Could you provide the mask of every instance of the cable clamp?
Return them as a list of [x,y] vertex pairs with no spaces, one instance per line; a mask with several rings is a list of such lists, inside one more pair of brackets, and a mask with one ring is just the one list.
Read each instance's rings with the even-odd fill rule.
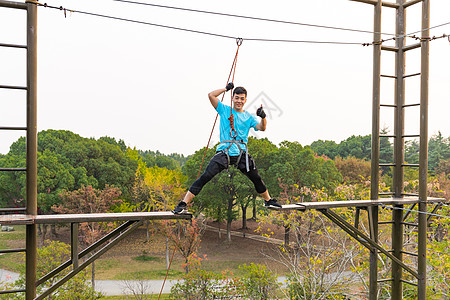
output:
[[243,41],[243,38],[236,38],[236,44],[239,46],[241,46]]

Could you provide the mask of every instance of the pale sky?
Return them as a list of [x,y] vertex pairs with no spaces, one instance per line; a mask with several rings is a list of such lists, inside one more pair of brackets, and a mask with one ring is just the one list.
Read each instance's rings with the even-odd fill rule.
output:
[[[206,144],[216,114],[207,97],[208,92],[225,86],[236,48],[235,40],[70,13],[65,17],[62,11],[38,7],[38,130],[55,129],[69,130],[86,137],[109,136],[124,140],[128,146],[144,150],[158,150],[167,154],[175,152],[189,155]],[[371,134],[372,78],[372,48],[358,45],[335,45],[249,41],[245,38],[333,41],[365,43],[372,41],[372,34],[340,31],[233,18],[116,2],[111,0],[49,1],[50,5],[154,23],[244,38],[237,62],[235,85],[243,85],[248,91],[247,110],[254,113],[256,107],[263,103],[269,113],[267,130],[256,134],[277,144],[284,140],[297,141],[305,146],[318,139],[340,141],[352,135]],[[140,0],[143,2],[272,19],[366,30],[373,30],[373,6],[345,0],[285,1],[216,1],[198,0],[184,1]],[[446,38],[430,42],[429,136],[441,131],[446,136],[450,136],[449,115],[450,41]],[[0,48],[0,85],[25,85],[25,53],[24,49]],[[0,89],[0,126],[25,126],[25,92]],[[24,11],[0,8],[0,43],[24,44],[26,40],[26,15]],[[431,26],[450,22],[450,0],[431,0]],[[421,30],[421,4],[407,8],[407,32]],[[419,107],[407,109],[405,134],[419,133]],[[419,102],[419,77],[406,79],[406,103]],[[406,74],[420,72],[420,48],[407,53]],[[395,33],[395,9],[383,8],[383,33]],[[0,136],[0,153],[7,153],[10,145],[23,133],[1,131]],[[382,79],[382,103],[393,103],[393,79]],[[382,74],[394,75],[394,54],[382,52]],[[381,124],[393,130],[393,109],[382,108]],[[450,34],[450,24],[432,30],[430,35]],[[212,141],[219,141],[217,127]],[[229,105],[231,97],[227,94],[224,101]],[[408,44],[417,42],[408,38]]]

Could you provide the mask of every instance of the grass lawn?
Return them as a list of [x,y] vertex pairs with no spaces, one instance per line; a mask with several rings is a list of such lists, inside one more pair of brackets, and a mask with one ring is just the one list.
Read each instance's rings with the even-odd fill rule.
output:
[[[25,225],[18,225],[14,227],[14,231],[7,232],[1,231],[0,234],[0,249],[12,249],[25,248]],[[24,263],[23,256],[24,258],[24,253],[8,253],[0,255],[0,268],[10,270],[16,272],[20,272],[21,265]]]
[[[137,256],[134,257],[101,258],[97,260],[95,265],[96,271],[96,278],[100,280],[115,280],[138,279],[145,279],[149,280],[156,279],[161,279],[165,277],[166,273],[166,261],[164,258],[147,256],[149,259],[138,259],[143,256]],[[171,266],[170,271],[168,275],[168,279],[176,279],[180,278],[184,271],[181,267],[181,260],[174,259]]]
[[[96,272],[96,279],[101,280],[127,280],[143,279],[150,280],[163,279],[166,274],[166,260],[163,258],[155,257],[145,261],[139,259],[127,257],[122,257],[118,258],[112,258],[98,259],[95,264]],[[220,273],[226,270],[232,272],[234,276],[240,277],[246,274],[243,270],[239,269],[240,265],[245,264],[241,261],[222,260],[218,261],[205,261],[203,265],[205,270],[216,273]],[[183,275],[184,271],[181,266],[184,262],[178,258],[173,260],[167,279],[178,279]]]

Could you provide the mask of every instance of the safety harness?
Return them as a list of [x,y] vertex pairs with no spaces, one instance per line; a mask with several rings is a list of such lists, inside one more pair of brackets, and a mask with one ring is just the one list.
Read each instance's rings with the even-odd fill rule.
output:
[[[250,170],[249,163],[249,159],[248,148],[247,143],[242,140],[236,140],[234,136],[234,138],[235,139],[222,141],[221,143],[230,143],[228,147],[222,150],[221,151],[221,152],[226,154],[227,158],[227,169],[229,168],[230,164],[230,159],[229,150],[232,146],[234,144],[237,146],[240,152],[237,160],[235,164],[233,164],[237,167],[243,154],[245,154],[246,164],[246,169],[248,173]],[[240,144],[245,145],[245,147],[246,151],[241,148]]]

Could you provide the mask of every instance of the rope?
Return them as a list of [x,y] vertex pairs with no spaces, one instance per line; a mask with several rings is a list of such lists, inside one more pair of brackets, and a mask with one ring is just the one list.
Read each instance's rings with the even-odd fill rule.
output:
[[414,212],[421,214],[423,214],[431,216],[441,217],[446,218],[450,218],[450,215],[443,215],[431,213],[425,212],[414,210],[407,209],[398,207],[391,207],[384,205],[380,205],[384,208],[400,210]]
[[390,33],[376,32],[365,30],[332,26],[313,24],[304,23],[298,22],[273,19],[259,17],[247,16],[234,14],[218,12],[209,11],[194,9],[178,7],[163,5],[148,3],[126,0],[111,0],[113,1],[134,4],[156,7],[161,8],[171,9],[191,12],[207,14],[217,15],[221,16],[239,18],[277,23],[303,26],[319,28],[326,29],[346,31],[364,33],[369,33],[371,34],[376,33],[380,34],[385,35],[395,36],[395,34]]
[[[205,149],[200,167],[197,175],[197,179],[199,178],[201,171],[206,155],[208,148],[208,146],[211,140],[218,117],[218,113],[217,112],[211,131],[207,144]],[[227,79],[227,85],[230,80],[230,79],[232,75],[234,80],[234,73],[238,55],[240,45],[242,44],[242,39],[238,38],[236,41],[238,47],[237,48],[232,65],[232,66]],[[221,102],[223,102],[225,94],[223,92]],[[231,121],[230,120],[230,125],[232,125]]]
[[[231,131],[230,132],[230,136],[235,139],[237,137],[237,133],[234,127],[233,105],[233,94],[231,91],[230,96],[230,116],[228,119],[230,122]],[[237,49],[234,62],[233,68],[233,72],[231,82],[234,82],[236,68],[237,62],[237,58],[239,50],[239,48],[242,44],[243,39],[237,39],[236,41],[237,45]]]
[[172,255],[170,260],[169,265],[167,269],[163,283],[158,297],[158,300],[160,299],[163,289],[165,285],[166,280],[171,266],[174,256],[175,253],[179,243],[181,232],[181,230],[180,230],[178,235],[178,239],[176,239],[176,243],[173,250]]
[[[76,13],[97,17],[111,19],[113,20],[129,22],[146,25],[187,32],[200,34],[212,36],[221,38],[236,39],[236,37],[231,36],[222,34],[204,31],[195,30],[187,28],[154,23],[119,17],[104,14],[96,13],[85,11],[64,8],[63,6],[53,6],[46,3],[30,2],[38,6],[54,9],[58,10],[63,11],[65,18],[67,12]],[[299,43],[324,44],[347,45],[354,45],[367,46],[377,44],[387,40],[368,42],[369,43],[354,42],[332,41],[301,40],[277,39],[249,38],[242,38],[242,40],[252,41],[267,42],[276,42]],[[434,27],[442,26],[443,25],[438,25]]]

